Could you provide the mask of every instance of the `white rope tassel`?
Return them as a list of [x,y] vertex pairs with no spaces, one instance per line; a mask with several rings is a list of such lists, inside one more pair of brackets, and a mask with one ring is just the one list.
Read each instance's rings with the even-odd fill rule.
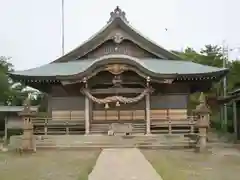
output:
[[148,93],[152,91],[152,89],[148,88],[147,88],[139,95],[133,98],[129,98],[121,96],[114,96],[108,97],[101,99],[94,97],[91,93],[90,95],[89,89],[84,88],[80,91],[90,99],[95,102],[99,104],[105,104],[113,102],[120,102],[124,104],[134,103],[139,101],[145,97]]

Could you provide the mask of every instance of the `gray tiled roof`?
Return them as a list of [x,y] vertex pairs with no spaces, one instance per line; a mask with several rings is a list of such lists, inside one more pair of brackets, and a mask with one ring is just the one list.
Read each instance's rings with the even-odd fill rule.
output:
[[[0,104],[0,112],[19,112],[23,111],[24,107],[25,106],[1,106]],[[35,111],[35,113],[38,109],[38,106],[31,106],[31,111]]]
[[[195,63],[190,61],[176,60],[167,60],[148,58],[144,58],[146,59],[138,59],[140,60],[135,62],[137,63],[143,67],[154,73],[161,74],[201,74],[222,71],[226,70],[226,69],[208,66]],[[92,59],[89,59],[85,60],[80,60],[61,63],[53,63],[45,65],[35,68],[27,70],[21,71],[17,71],[10,73],[14,75],[29,76],[57,76],[74,75],[83,72],[97,62],[98,62],[98,60]]]

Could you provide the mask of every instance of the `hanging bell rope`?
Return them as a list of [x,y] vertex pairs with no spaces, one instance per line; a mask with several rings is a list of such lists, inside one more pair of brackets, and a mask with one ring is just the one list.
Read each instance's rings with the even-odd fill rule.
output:
[[143,92],[139,95],[133,98],[129,98],[121,96],[113,96],[107,97],[102,99],[94,97],[90,92],[89,89],[84,88],[80,90],[82,91],[81,92],[94,102],[100,104],[105,104],[105,108],[107,106],[108,108],[108,103],[116,102],[116,105],[120,105],[120,103],[128,104],[130,103],[134,103],[139,101],[143,99],[147,94],[152,92],[153,90],[151,88],[147,88],[143,90]]

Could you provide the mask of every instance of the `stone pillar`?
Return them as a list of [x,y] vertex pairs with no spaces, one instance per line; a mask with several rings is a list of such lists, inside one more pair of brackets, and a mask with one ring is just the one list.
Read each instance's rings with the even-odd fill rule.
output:
[[[89,108],[90,106],[88,105],[90,105],[88,97],[85,95],[85,135],[88,135],[90,131],[90,121],[89,114],[90,116]],[[88,88],[88,85],[86,79],[84,80],[85,86],[85,88]]]
[[[146,110],[145,108],[146,113],[145,111],[146,117],[146,135],[152,134],[151,133],[151,126],[150,111],[150,93],[149,91],[145,98],[146,105],[145,106]],[[147,86],[149,89],[150,78],[151,77],[147,77]]]
[[195,112],[198,118],[197,117],[196,127],[197,127],[199,131],[199,135],[197,144],[196,149],[197,147],[198,152],[202,152],[206,151],[207,145],[207,131],[210,125],[210,111],[206,103],[205,95],[202,92],[199,99],[200,104],[196,107]]
[[27,152],[34,152],[36,151],[35,140],[34,136],[33,131],[32,117],[35,117],[36,115],[36,113],[32,112],[30,108],[30,100],[27,98],[24,102],[24,110],[18,114],[20,115],[18,116],[22,117],[23,121],[23,131],[21,147],[22,151]]

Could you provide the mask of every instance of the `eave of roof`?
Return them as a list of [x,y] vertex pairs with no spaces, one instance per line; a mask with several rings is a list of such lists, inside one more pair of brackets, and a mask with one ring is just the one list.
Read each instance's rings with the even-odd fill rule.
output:
[[228,103],[234,100],[239,100],[240,98],[240,88],[236,88],[232,90],[233,91],[228,92],[226,97],[224,97],[222,96],[217,99],[219,101],[217,102],[224,103]]
[[228,93],[228,94],[232,95],[239,94],[240,92],[240,88],[235,88],[234,90]]
[[[24,107],[25,106],[0,106],[0,112],[13,112],[11,113],[15,112],[15,113],[23,111]],[[30,109],[31,107],[31,111],[37,112],[38,110],[38,106],[31,106]]]
[[66,76],[73,76],[79,74],[89,73],[97,67],[110,63],[126,63],[133,64],[139,69],[145,73],[151,76],[173,75],[188,76],[203,76],[210,75],[212,76],[220,74],[223,76],[228,72],[228,69],[208,66],[203,65],[195,63],[190,61],[176,60],[165,60],[155,59],[149,58],[139,59],[125,55],[109,55],[96,59],[89,59],[76,61],[72,61],[63,63],[53,63],[45,65],[35,68],[23,71],[9,72],[10,76],[14,78],[15,77],[24,78],[24,77],[47,78],[52,78],[57,79]]
[[[52,62],[52,63],[59,62],[67,62],[67,61],[79,58],[85,55],[106,41],[103,37],[107,37],[111,31],[112,28],[117,26],[118,25],[122,28],[133,37],[136,37],[135,43],[137,44],[144,49],[145,49],[160,58],[173,60],[180,59],[180,57],[172,52],[165,49],[142,34],[128,23],[129,22],[125,19],[125,15],[124,17],[120,15],[115,15],[102,29],[85,41],[79,46],[73,50],[61,57]],[[146,45],[145,47],[137,42],[143,42],[141,43]]]

